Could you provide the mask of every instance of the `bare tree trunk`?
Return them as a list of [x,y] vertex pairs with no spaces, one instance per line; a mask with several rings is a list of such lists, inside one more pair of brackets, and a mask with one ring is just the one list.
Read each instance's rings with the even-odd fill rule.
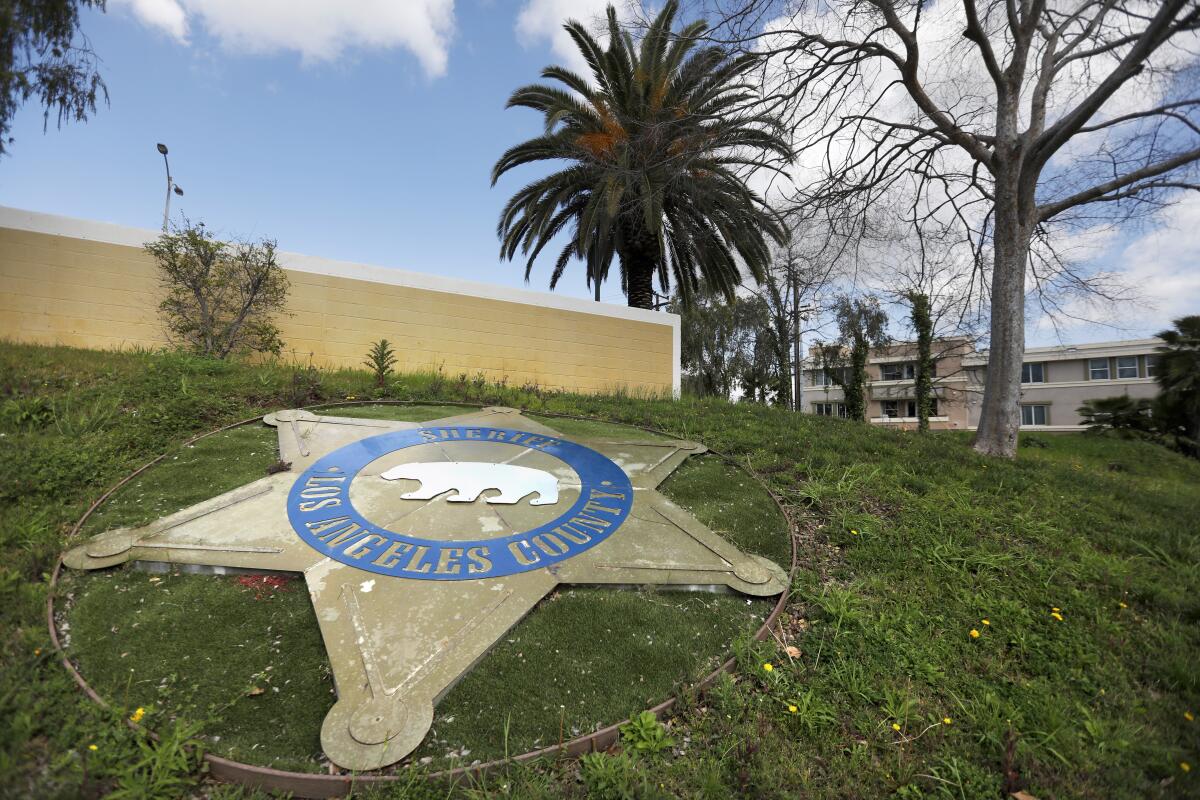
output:
[[991,299],[990,340],[987,379],[974,449],[981,454],[1015,458],[1020,424],[1020,380],[1025,347],[1024,333],[1025,276],[1033,227],[1020,191],[1017,177],[999,170],[996,182],[994,254]]

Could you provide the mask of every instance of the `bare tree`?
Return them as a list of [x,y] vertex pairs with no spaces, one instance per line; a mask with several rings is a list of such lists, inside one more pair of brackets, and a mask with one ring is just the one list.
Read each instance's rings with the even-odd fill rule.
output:
[[954,229],[889,224],[883,219],[877,219],[873,229],[880,232],[864,272],[863,282],[888,300],[907,309],[908,328],[914,336],[914,398],[920,432],[928,431],[935,395],[947,400],[953,391],[965,395],[965,390],[953,387],[953,380],[962,370],[946,368],[946,356],[960,355],[977,341],[983,310],[972,280],[971,253],[964,251]]
[[276,259],[276,243],[268,238],[256,243],[229,244],[219,240],[201,224],[195,225],[185,221],[144,246],[144,250],[157,261],[159,278],[164,297],[158,308],[169,339],[174,344],[204,355],[222,359],[235,354],[264,353],[278,354],[283,345],[274,319],[284,312],[290,282]]
[[831,285],[838,276],[848,241],[812,219],[801,219],[794,216],[788,220],[789,237],[783,245],[776,249],[762,281],[753,291],[765,304],[771,330],[770,342],[780,378],[778,403],[800,412],[803,390],[803,336],[822,329],[820,324],[810,327],[810,323],[821,318],[820,293]]
[[1195,165],[1200,156],[1200,78],[1196,56],[1200,11],[1197,0],[711,0],[720,18],[719,39],[766,55],[763,77],[772,113],[787,114],[794,122],[796,151],[803,151],[796,201],[806,205],[835,204],[865,213],[878,201],[896,193],[912,198],[906,214],[913,223],[957,224],[967,235],[975,257],[973,277],[987,290],[990,307],[989,367],[975,449],[988,455],[1015,456],[1027,291],[1054,284],[1086,287],[1087,277],[1056,257],[1054,236],[1071,226],[1099,226],[1155,210],[1182,190],[1200,188]]

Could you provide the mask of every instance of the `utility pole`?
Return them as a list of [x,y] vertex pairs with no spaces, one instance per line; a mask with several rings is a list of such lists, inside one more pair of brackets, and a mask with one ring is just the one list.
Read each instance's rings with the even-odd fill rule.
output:
[[169,210],[172,193],[183,197],[184,192],[178,185],[174,183],[169,169],[168,154],[168,149],[166,145],[158,142],[157,147],[158,152],[163,156],[166,169],[166,176],[167,186],[162,229],[165,233],[168,227],[169,217]]

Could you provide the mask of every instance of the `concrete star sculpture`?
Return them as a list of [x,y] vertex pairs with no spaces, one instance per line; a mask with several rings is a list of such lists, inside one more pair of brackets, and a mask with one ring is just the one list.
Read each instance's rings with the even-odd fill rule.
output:
[[134,560],[304,574],[332,667],[338,699],[322,724],[321,745],[330,761],[348,770],[374,770],[401,760],[419,745],[432,724],[435,702],[517,622],[559,584],[672,585],[683,588],[721,587],[755,596],[777,595],[787,587],[786,571],[767,559],[741,552],[655,490],[668,475],[704,446],[684,441],[574,441],[512,409],[497,407],[425,423],[324,416],[301,410],[280,411],[264,419],[278,428],[280,454],[293,470],[274,474],[138,528],[109,530],[70,550],[63,558],[67,567],[95,570]]

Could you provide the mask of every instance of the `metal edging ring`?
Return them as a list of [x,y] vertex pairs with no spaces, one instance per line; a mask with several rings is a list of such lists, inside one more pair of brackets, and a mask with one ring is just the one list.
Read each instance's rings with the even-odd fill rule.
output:
[[[206,752],[203,757],[209,768],[209,774],[216,779],[259,789],[288,792],[302,798],[331,798],[343,796],[359,786],[391,783],[406,778],[403,774],[313,773],[288,771],[239,762]],[[426,780],[455,782],[511,764],[522,764],[554,756],[570,758],[608,749],[618,740],[620,727],[628,723],[626,719],[584,736],[507,758],[430,773]],[[791,542],[791,563],[789,569],[789,588],[781,593],[775,605],[753,637],[756,642],[765,640],[786,604],[799,559],[796,525],[781,499],[756,473],[724,454],[710,449],[709,453],[749,475],[768,493],[786,522]],[[63,650],[55,621],[55,591],[63,564],[60,556],[50,577],[47,595],[47,622],[50,638],[64,668],[92,701],[105,708],[110,706],[87,682]],[[116,492],[169,454],[169,450],[131,472],[103,493],[81,516],[68,535],[68,543],[75,539],[90,516]],[[370,405],[434,405],[484,408],[478,404],[458,401],[356,400],[303,406],[303,410]],[[542,416],[621,425],[672,438],[674,434],[647,426],[617,422],[589,416],[523,409]],[[690,687],[697,692],[704,692],[724,673],[733,671],[736,659],[732,657]],[[191,437],[178,446],[185,447],[210,436],[261,421],[261,414]],[[680,699],[677,693],[647,710],[659,717],[671,710]],[[127,726],[135,729],[141,726],[127,719]]]

